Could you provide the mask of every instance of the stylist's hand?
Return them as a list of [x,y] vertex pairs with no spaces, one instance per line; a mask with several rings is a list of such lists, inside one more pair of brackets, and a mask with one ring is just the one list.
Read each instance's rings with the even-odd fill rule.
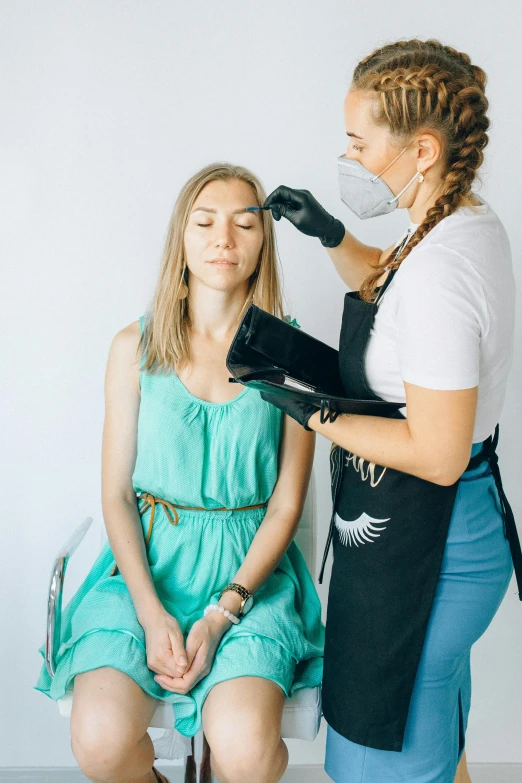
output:
[[320,410],[320,407],[295,400],[283,395],[261,392],[261,398],[267,402],[272,404],[290,416],[300,424],[308,431],[313,431],[308,425],[309,420],[313,414]]
[[231,624],[221,613],[214,611],[196,621],[190,631],[186,641],[186,648],[190,665],[182,676],[174,677],[164,674],[158,674],[154,678],[159,685],[166,690],[182,694],[186,694],[201,680],[210,673],[216,652],[222,637]]
[[340,244],[346,234],[344,225],[325,210],[308,190],[299,190],[290,188],[286,186],[279,186],[265,200],[264,207],[269,207],[275,220],[280,220],[281,216],[285,217],[297,228],[303,233],[309,236],[318,237],[324,247],[335,247]]

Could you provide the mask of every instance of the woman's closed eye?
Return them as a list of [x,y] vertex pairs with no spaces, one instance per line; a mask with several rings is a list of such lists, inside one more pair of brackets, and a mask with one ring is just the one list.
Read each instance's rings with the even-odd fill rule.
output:
[[[251,225],[249,225],[235,224],[239,227],[248,230],[252,228],[254,227]],[[204,224],[200,223],[197,223],[197,226],[202,227],[208,227],[212,225],[211,223]]]

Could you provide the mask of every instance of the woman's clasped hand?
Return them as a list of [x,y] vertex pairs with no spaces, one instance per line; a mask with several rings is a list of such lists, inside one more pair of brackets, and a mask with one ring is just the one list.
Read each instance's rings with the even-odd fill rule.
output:
[[209,615],[198,620],[193,624],[184,645],[183,636],[178,621],[166,611],[156,614],[142,623],[146,639],[147,667],[156,673],[154,680],[165,690],[185,695],[210,672],[217,648],[230,623],[220,612],[210,612]]

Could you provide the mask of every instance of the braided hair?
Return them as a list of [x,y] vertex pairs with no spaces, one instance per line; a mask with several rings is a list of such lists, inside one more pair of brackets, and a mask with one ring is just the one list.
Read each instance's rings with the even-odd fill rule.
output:
[[489,103],[485,95],[486,75],[481,68],[472,64],[469,56],[433,39],[425,41],[414,39],[399,41],[376,50],[357,65],[354,71],[351,90],[373,90],[376,94],[374,119],[378,124],[387,126],[393,136],[400,142],[409,140],[415,133],[428,129],[438,132],[442,140],[444,153],[445,174],[441,193],[410,240],[392,263],[382,260],[364,280],[359,293],[363,301],[372,302],[376,296],[376,282],[381,277],[385,267],[397,268],[416,245],[444,218],[452,214],[461,206],[468,206],[472,203],[470,193],[477,172],[483,161],[483,151],[488,142],[489,120],[486,115]]

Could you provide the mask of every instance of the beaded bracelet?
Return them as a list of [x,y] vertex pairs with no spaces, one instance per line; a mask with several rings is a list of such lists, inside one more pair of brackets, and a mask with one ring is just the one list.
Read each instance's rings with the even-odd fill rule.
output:
[[210,611],[215,610],[219,611],[223,614],[234,624],[240,623],[240,619],[222,606],[216,603],[214,604],[209,604],[204,610],[204,616],[206,616]]

